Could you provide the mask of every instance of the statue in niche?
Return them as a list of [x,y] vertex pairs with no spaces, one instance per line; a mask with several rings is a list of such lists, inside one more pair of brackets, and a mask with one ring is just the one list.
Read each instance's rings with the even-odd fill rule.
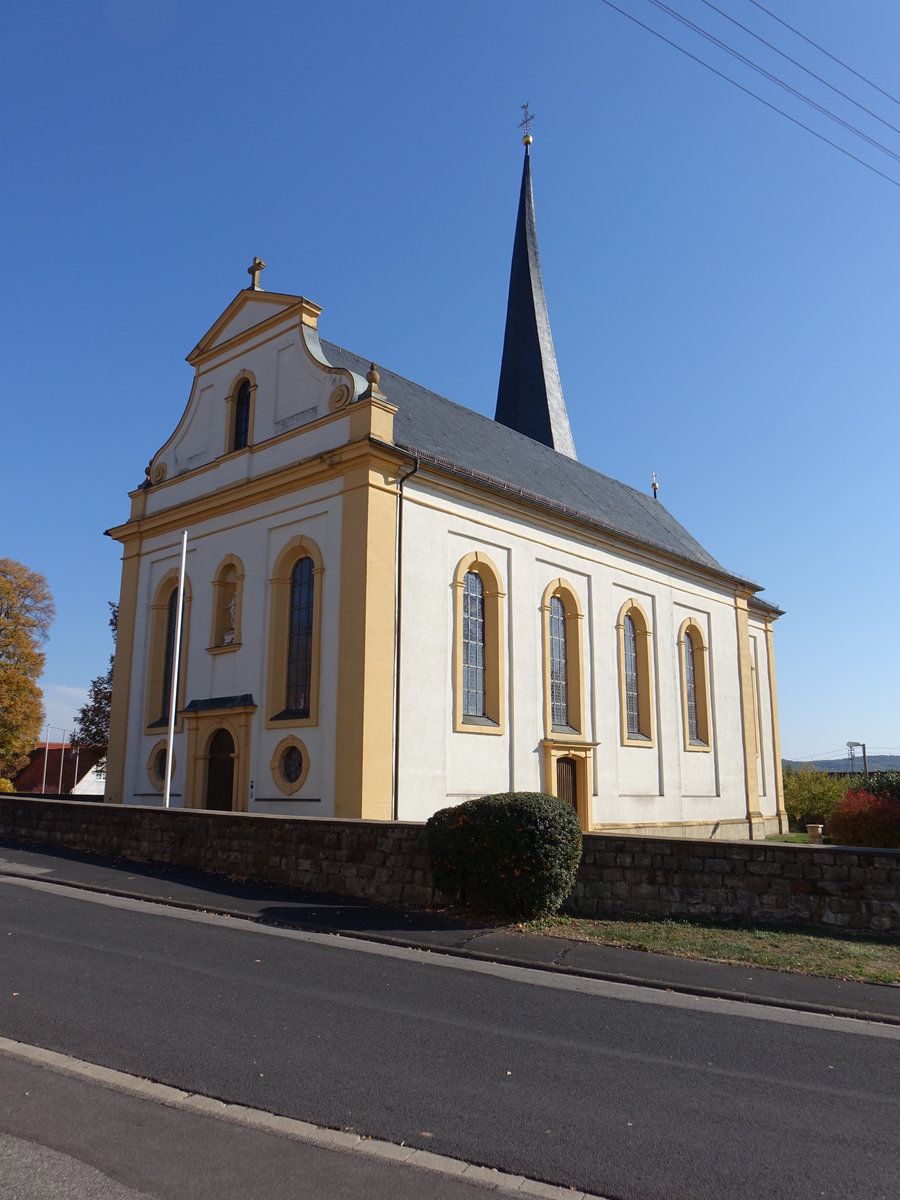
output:
[[228,625],[224,633],[222,645],[229,646],[234,644],[235,628],[236,600],[236,589],[231,592],[230,600],[227,605],[228,619]]

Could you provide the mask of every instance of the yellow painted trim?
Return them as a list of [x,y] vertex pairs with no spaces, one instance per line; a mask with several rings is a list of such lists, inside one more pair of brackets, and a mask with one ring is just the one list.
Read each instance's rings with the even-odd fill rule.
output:
[[[370,467],[389,478],[395,477],[406,456],[402,451],[382,451],[367,439],[313,455],[308,458],[252,478],[239,481],[225,488],[194,497],[138,520],[131,520],[106,532],[115,539],[121,541],[138,533],[147,538],[175,531],[300,491],[340,478],[363,467]],[[198,472],[210,469],[202,466]]]
[[[237,555],[228,554],[219,564],[212,582],[211,629],[208,653],[222,653],[234,651],[240,648],[241,640],[242,597],[245,574],[243,563]],[[224,640],[228,630],[230,598],[233,593],[235,604],[233,631],[233,641],[227,645]],[[225,578],[229,571],[233,571],[233,580]]]
[[[179,573],[178,568],[172,568],[164,574],[156,589],[151,607],[149,650],[147,664],[145,709],[145,733],[152,735],[158,732],[156,722],[169,717],[168,701],[162,693],[165,658],[167,623],[169,602],[172,591],[178,587]],[[182,622],[182,636],[178,683],[176,695],[176,731],[182,731],[183,725],[181,710],[185,702],[185,690],[190,638],[190,616],[192,600],[192,592],[189,575],[185,574],[185,580]]]
[[337,740],[335,766],[335,816],[388,820],[392,819],[396,572],[396,532],[398,487],[395,469],[380,469],[371,459],[346,474],[342,506],[338,665],[337,670]]
[[747,593],[737,592],[734,599],[736,624],[743,748],[745,793],[748,820],[752,837],[764,836],[764,828],[759,799],[758,776],[756,761],[757,748],[756,719],[753,674],[750,650]]
[[114,665],[104,801],[111,803],[123,803],[124,778],[133,665],[134,644],[141,551],[141,539],[137,537],[125,540],[123,551],[115,660]]
[[[167,739],[158,741],[154,744],[146,763],[147,774],[151,784],[156,790],[162,792],[165,786],[165,779],[164,774],[158,774],[155,769],[156,761],[158,754],[167,750]],[[177,756],[173,753],[172,757],[173,775],[177,764]]]
[[788,820],[785,808],[780,737],[774,655],[773,620],[766,621],[765,632],[773,740],[773,762],[775,779],[777,816],[779,824],[779,831],[784,833],[788,832]]
[[[306,781],[309,772],[310,762],[308,752],[304,743],[292,734],[281,740],[276,747],[270,762],[270,768],[275,785],[286,795],[292,795],[300,791]],[[303,764],[300,775],[296,781],[292,783],[285,779],[281,772],[280,767],[281,760],[286,751],[292,747],[296,747],[301,753]]]
[[[680,685],[683,731],[683,749],[687,752],[710,753],[712,744],[710,710],[710,696],[708,682],[708,651],[702,627],[694,617],[688,617],[682,623],[679,629],[677,641],[680,669]],[[694,655],[694,671],[698,740],[701,744],[691,744],[689,732],[685,645],[685,634],[690,634]]]
[[232,811],[244,812],[248,811],[251,725],[255,706],[186,713],[188,732],[187,756],[188,764],[184,807],[205,808],[208,777],[209,748],[214,734],[220,729],[228,730],[234,745],[234,762]]
[[[289,540],[281,549],[275,561],[269,583],[269,636],[267,665],[266,728],[309,727],[318,725],[321,650],[322,598],[324,564],[322,553],[317,544],[305,535],[297,535]],[[309,716],[304,718],[291,716],[275,719],[286,707],[287,665],[290,613],[291,574],[296,563],[306,556],[313,562],[313,617]]]
[[[572,585],[562,578],[557,578],[548,584],[541,601],[543,658],[544,729],[546,739],[555,738],[563,741],[569,738],[582,738],[584,731],[583,613],[577,593]],[[554,596],[559,598],[563,606],[565,621],[568,724],[574,732],[569,733],[552,727],[552,704],[550,638],[550,605]]]
[[[225,403],[226,412],[225,423],[224,455],[247,452],[254,442],[255,399],[257,390],[257,384],[255,374],[247,368],[242,368],[233,381],[226,396]],[[248,418],[248,434],[246,446],[235,449],[234,442],[235,430],[234,426],[237,400],[240,388],[245,381],[250,384],[250,398]]]
[[393,420],[398,408],[382,398],[370,397],[362,398],[343,411],[350,416],[350,441],[356,441],[372,437],[377,438],[379,442],[393,444]]
[[[466,554],[457,565],[453,578],[454,652],[453,672],[454,690],[454,733],[501,735],[505,732],[505,694],[506,680],[504,648],[505,644],[504,593],[500,571],[489,557],[481,550]],[[463,715],[463,597],[466,575],[469,571],[481,577],[484,593],[485,653],[485,716],[494,724],[478,724],[466,721]]]
[[[637,599],[631,596],[620,608],[616,623],[618,654],[620,729],[622,746],[651,748],[655,747],[655,729],[653,695],[653,680],[651,662],[652,629],[645,611]],[[640,731],[643,736],[638,739],[628,734],[627,716],[624,624],[626,615],[631,617],[635,630],[638,684],[638,718]]]
[[575,743],[559,739],[555,737],[542,739],[542,744],[544,793],[558,797],[557,765],[558,760],[568,758],[574,760],[576,767],[576,800],[577,814],[582,831],[589,832],[592,828],[591,817],[592,781],[593,777],[592,762],[593,753],[596,743]]

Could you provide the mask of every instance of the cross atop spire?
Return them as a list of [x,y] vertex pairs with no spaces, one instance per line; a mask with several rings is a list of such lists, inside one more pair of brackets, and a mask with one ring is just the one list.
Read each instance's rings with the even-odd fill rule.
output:
[[249,290],[262,290],[259,280],[260,272],[266,268],[266,263],[256,255],[250,267],[247,268],[247,273],[251,275],[252,281]]
[[523,143],[526,147],[526,155],[528,152],[528,148],[532,143],[533,140],[530,131],[531,126],[535,118],[534,114],[528,113],[528,100],[521,107],[523,111],[523,119],[517,126],[524,131]]
[[[531,135],[526,131],[524,162],[511,268],[506,324],[495,420],[573,459],[577,458],[559,377],[542,280],[535,223],[529,149]],[[526,116],[521,126],[528,129],[532,119],[525,104]]]

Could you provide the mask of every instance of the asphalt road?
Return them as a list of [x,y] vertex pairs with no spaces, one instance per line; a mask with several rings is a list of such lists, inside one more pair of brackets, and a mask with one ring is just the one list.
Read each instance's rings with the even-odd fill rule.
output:
[[345,1128],[615,1198],[666,1200],[717,1198],[896,1197],[900,1166],[896,1132],[900,1125],[900,1030],[883,1026],[581,980],[264,927],[5,878],[0,883],[0,1034],[183,1088],[337,1128]]

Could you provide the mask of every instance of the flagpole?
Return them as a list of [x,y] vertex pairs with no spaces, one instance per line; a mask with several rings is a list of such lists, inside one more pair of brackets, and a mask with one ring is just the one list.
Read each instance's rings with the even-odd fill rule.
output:
[[166,758],[166,770],[164,804],[166,808],[170,807],[170,798],[173,757],[173,745],[180,661],[181,637],[187,543],[187,530],[183,534],[179,580],[172,671],[168,734]]

